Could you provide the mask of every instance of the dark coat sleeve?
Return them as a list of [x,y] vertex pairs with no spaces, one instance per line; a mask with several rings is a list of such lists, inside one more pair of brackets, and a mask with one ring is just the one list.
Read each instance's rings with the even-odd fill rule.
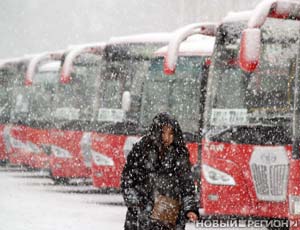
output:
[[199,202],[197,198],[196,197],[196,193],[195,186],[192,174],[190,161],[189,160],[189,155],[188,150],[184,147],[182,147],[180,151],[178,163],[179,164],[180,176],[180,183],[182,190],[181,189],[181,194],[183,205],[183,209],[185,216],[189,211],[193,211],[194,212],[199,216]]
[[146,174],[144,165],[144,161],[145,155],[143,151],[144,149],[144,140],[142,139],[141,141],[134,145],[131,151],[129,152],[126,163],[123,169],[121,179],[121,190],[125,203],[127,207],[141,206],[144,202],[145,196],[145,192],[142,186],[145,182]]

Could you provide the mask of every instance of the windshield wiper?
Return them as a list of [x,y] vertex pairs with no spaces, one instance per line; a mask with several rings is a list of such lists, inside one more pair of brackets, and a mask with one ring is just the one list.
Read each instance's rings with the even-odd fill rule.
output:
[[133,121],[127,120],[126,121],[108,122],[103,123],[101,122],[100,124],[96,122],[97,125],[96,130],[101,132],[110,132],[116,134],[120,133],[122,134],[126,133],[131,133],[135,134],[137,131],[137,130],[139,127],[138,123]]
[[214,133],[212,132],[206,135],[210,141],[223,142],[239,144],[263,145],[268,144],[291,144],[291,130],[289,127],[280,125],[270,125],[250,124],[252,125],[235,126],[225,129],[219,131]]
[[280,124],[283,124],[287,122],[291,122],[292,118],[292,115],[290,114],[286,115],[276,116],[267,116],[269,115],[261,116],[249,116],[249,118],[251,126],[259,126],[257,125],[266,126],[272,126]]
[[214,131],[211,129],[204,133],[206,134],[203,135],[208,135],[206,136],[210,139],[213,139],[217,137],[221,136],[226,133],[231,132],[235,129],[234,128],[233,126],[231,127],[225,128],[220,130],[216,130],[216,132],[212,132]]
[[189,132],[183,132],[183,136],[184,140],[188,142],[199,141],[199,135],[195,133]]

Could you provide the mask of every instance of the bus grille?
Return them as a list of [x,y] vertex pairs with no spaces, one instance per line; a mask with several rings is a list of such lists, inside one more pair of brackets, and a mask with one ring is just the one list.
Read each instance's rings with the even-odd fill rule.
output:
[[268,150],[267,148],[260,147],[258,151],[255,150],[251,158],[250,164],[253,181],[256,193],[258,200],[269,201],[278,201],[278,202],[286,200],[287,188],[288,184],[289,164],[288,159],[285,152],[282,151],[282,148],[279,152],[276,148],[270,150],[270,146]]
[[253,164],[252,167],[253,177],[256,190],[257,194],[263,197],[266,197],[262,200],[268,200],[267,197],[272,197],[271,200],[277,200],[279,196],[280,197],[281,197],[286,194],[287,185],[288,171],[288,166],[286,165],[272,165],[270,166]]

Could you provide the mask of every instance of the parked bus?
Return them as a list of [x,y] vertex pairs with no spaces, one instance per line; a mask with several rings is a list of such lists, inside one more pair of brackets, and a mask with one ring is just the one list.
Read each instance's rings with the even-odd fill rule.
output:
[[10,126],[9,126],[12,101],[12,95],[11,95],[13,87],[14,82],[17,82],[18,78],[18,71],[22,71],[23,63],[26,60],[23,58],[17,58],[15,59],[11,59],[3,60],[0,65],[0,109],[1,107],[0,114],[0,163],[7,163],[8,159],[8,150],[5,148],[8,148],[8,137]]
[[[177,54],[178,58],[176,62],[176,72],[166,74],[164,63],[168,47],[164,47],[156,52],[156,56],[151,62],[148,75],[144,84],[142,100],[142,104],[140,122],[142,129],[145,130],[150,124],[154,116],[160,112],[167,112],[176,117],[180,124],[182,129],[184,138],[190,154],[190,162],[195,170],[200,157],[198,144],[201,138],[202,134],[203,116],[209,65],[210,65],[210,57],[212,53],[214,45],[214,37],[205,37],[200,35],[191,37],[192,41],[186,41],[181,44]],[[199,175],[195,175],[195,180],[200,180]]]
[[[149,63],[148,70],[144,73],[145,77],[141,93],[141,102],[140,115],[137,121],[137,130],[127,137],[123,136],[119,136],[119,144],[121,141],[121,149],[114,143],[114,149],[108,151],[108,146],[104,146],[99,152],[106,153],[103,159],[102,167],[98,167],[98,170],[93,175],[94,184],[98,187],[114,188],[118,189],[120,185],[120,175],[125,162],[126,158],[134,143],[146,132],[146,128],[156,113],[163,111],[170,112],[179,117],[180,121],[184,122],[185,138],[197,143],[198,132],[200,130],[194,127],[189,127],[182,117],[185,109],[193,110],[190,106],[194,105],[195,100],[197,100],[195,111],[190,115],[197,120],[196,126],[198,127],[199,123],[199,114],[195,114],[201,110],[200,105],[203,98],[202,95],[204,92],[200,90],[200,85],[205,83],[206,79],[208,59],[212,51],[213,45],[213,39],[204,41],[203,39],[197,39],[193,42],[188,42],[180,47],[180,58],[178,64],[178,73],[173,76],[168,76],[164,75],[163,64],[164,57],[167,51],[167,47],[162,48],[155,52]],[[200,91],[192,92],[192,96],[194,100],[187,102],[188,98],[183,95],[187,88],[192,87],[192,81],[194,84],[194,88]],[[189,144],[189,149],[192,151],[191,156],[191,160],[194,164],[197,159],[197,145]],[[132,93],[128,92],[129,98],[132,98]],[[180,104],[184,99],[185,107]],[[181,88],[179,86],[180,83],[186,86]],[[197,130],[192,130],[194,128]]]
[[94,119],[96,111],[96,107],[98,99],[98,91],[103,63],[103,52],[105,45],[103,42],[98,44],[89,44],[73,47],[64,54],[60,75],[60,83],[55,92],[53,111],[53,120],[56,125],[56,129],[52,130],[50,135],[51,143],[50,172],[54,181],[60,183],[67,183],[72,178],[90,178],[91,171],[90,134],[91,130],[97,129]]
[[140,114],[141,94],[141,89],[152,57],[155,50],[168,43],[171,35],[167,33],[156,33],[154,34],[144,34],[125,37],[118,37],[110,39],[105,49],[105,63],[99,89],[99,95],[97,119],[98,128],[97,132],[93,132],[91,138],[92,166],[92,173],[93,185],[97,187],[108,188],[119,188],[120,182],[120,175],[122,168],[125,163],[124,148],[131,148],[133,142],[137,140],[136,135],[140,133],[138,123]]
[[[282,219],[297,220],[298,228],[292,229],[299,229],[299,192],[299,113],[299,85],[297,85],[299,69],[295,72],[296,58],[299,53],[299,32],[300,24],[298,20],[300,16],[299,11],[300,3],[296,1],[287,1],[276,0],[262,2],[250,15],[247,21],[239,26],[226,26],[225,22],[218,30],[215,50],[213,56],[213,63],[209,77],[207,101],[205,115],[205,125],[206,133],[203,140],[202,163],[202,195],[205,213],[209,215],[218,215],[237,216],[264,219],[277,219],[283,221],[277,224],[273,221],[267,226],[271,229],[286,229],[288,223]],[[244,30],[247,26],[251,29]]]
[[45,152],[47,143],[49,139],[49,130],[51,125],[50,116],[52,101],[54,82],[58,82],[58,69],[62,55],[62,51],[56,51],[58,52],[44,53],[35,56],[27,63],[26,72],[23,76],[23,81],[18,86],[14,86],[13,91],[13,108],[11,117],[13,124],[10,130],[9,141],[10,139],[10,151],[16,161],[15,163],[33,168],[48,168],[48,156],[49,152]]
[[52,112],[55,90],[59,82],[59,72],[61,64],[62,53],[58,53],[55,57],[53,53],[47,61],[40,62],[37,67],[35,72],[32,74],[30,79],[27,78],[27,84],[29,88],[28,94],[30,99],[29,104],[29,114],[27,120],[26,134],[25,139],[27,143],[31,143],[35,146],[34,151],[27,152],[27,166],[34,169],[49,169],[49,160],[51,152],[50,146],[52,142],[51,143],[50,133],[56,126],[52,118]]

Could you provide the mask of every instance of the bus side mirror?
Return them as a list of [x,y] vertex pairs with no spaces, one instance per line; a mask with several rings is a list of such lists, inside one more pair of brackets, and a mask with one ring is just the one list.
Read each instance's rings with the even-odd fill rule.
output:
[[261,33],[260,29],[254,28],[250,28],[252,29],[245,29],[242,33],[240,49],[239,56],[239,60],[240,68],[246,72],[252,72],[256,69],[259,62],[260,53],[261,37]]
[[122,97],[122,110],[126,112],[128,112],[130,110],[131,104],[131,95],[129,91],[124,91]]

